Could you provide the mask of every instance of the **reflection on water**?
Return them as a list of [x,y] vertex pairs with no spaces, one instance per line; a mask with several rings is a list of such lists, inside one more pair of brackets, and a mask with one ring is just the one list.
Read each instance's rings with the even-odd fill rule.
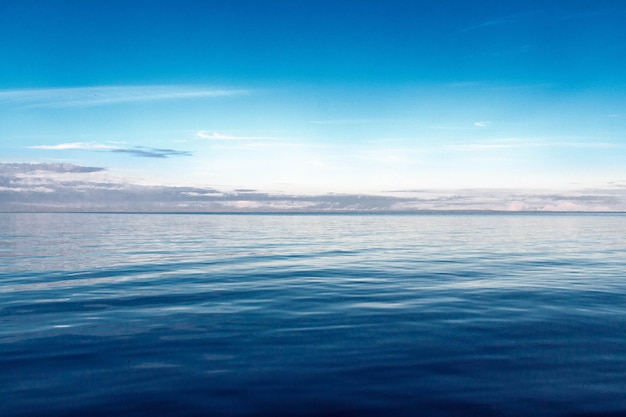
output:
[[624,215],[493,215],[464,214],[396,215],[248,215],[0,214],[0,416],[60,415],[210,415],[214,416],[307,415],[544,416],[626,415],[626,335],[626,231]]

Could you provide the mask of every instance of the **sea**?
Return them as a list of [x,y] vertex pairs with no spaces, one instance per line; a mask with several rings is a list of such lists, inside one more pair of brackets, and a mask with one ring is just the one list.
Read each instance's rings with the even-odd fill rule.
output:
[[398,214],[264,214],[0,213],[0,416],[482,416],[626,416],[626,214],[590,213],[452,213]]

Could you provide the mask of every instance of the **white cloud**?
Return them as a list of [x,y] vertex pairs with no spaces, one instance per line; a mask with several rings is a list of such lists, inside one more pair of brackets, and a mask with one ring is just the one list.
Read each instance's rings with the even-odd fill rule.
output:
[[603,149],[622,146],[622,145],[599,141],[591,141],[592,138],[589,138],[590,141],[556,141],[553,139],[533,139],[511,138],[505,138],[479,142],[455,144],[446,146],[445,149],[453,151],[477,151],[491,149],[531,148],[545,148],[549,147],[572,148],[592,148]]
[[70,143],[65,143],[54,145],[46,145],[28,146],[32,149],[49,150],[107,150],[118,149],[118,147],[109,145],[95,143],[89,142],[74,142]]
[[473,129],[472,127],[464,126],[450,126],[436,125],[434,126],[430,126],[431,129],[442,130],[468,130]]
[[514,14],[512,15],[504,16],[488,20],[469,26],[460,29],[453,33],[453,35],[459,35],[478,30],[495,27],[499,27],[504,26],[513,22],[525,14]]
[[45,210],[72,211],[76,210],[99,211],[269,211],[283,210],[302,211],[356,211],[483,210],[576,211],[622,211],[626,209],[626,190],[612,186],[593,189],[562,190],[557,192],[545,191],[496,189],[400,190],[383,192],[387,195],[359,194],[296,194],[270,193],[246,189],[223,191],[214,188],[191,187],[143,186],[131,180],[118,178],[101,168],[79,166],[67,164],[0,164],[0,211],[38,211]]
[[102,151],[126,154],[137,157],[158,158],[168,158],[174,156],[192,156],[191,152],[172,149],[165,149],[139,146],[129,147],[122,147],[95,143],[77,142],[65,143],[54,145],[44,145],[30,146],[31,149],[46,150],[52,150],[56,151],[63,150],[75,150],[98,151]]
[[545,144],[532,140],[526,139],[526,140],[515,138],[507,138],[501,139],[471,143],[466,143],[450,145],[445,147],[447,150],[458,151],[474,151],[490,149],[504,149],[528,147],[546,146]]
[[276,138],[264,136],[239,136],[223,134],[216,132],[211,133],[207,133],[207,131],[202,130],[197,132],[195,136],[202,139],[217,140],[226,140],[224,141],[233,140],[265,140],[274,139]]
[[314,120],[309,122],[313,124],[324,125],[347,125],[356,124],[354,125],[363,124],[380,124],[395,123],[400,120],[394,119],[387,119],[365,118],[356,118],[354,119],[344,119],[322,120]]
[[487,121],[476,121],[478,122],[474,122],[474,125],[478,127],[486,127],[491,125],[491,122]]
[[200,87],[175,85],[154,85],[152,86],[110,86],[63,88],[29,89],[0,90],[0,103],[13,104],[23,108],[51,108],[84,107],[135,102],[173,100],[235,96],[249,93],[249,90]]

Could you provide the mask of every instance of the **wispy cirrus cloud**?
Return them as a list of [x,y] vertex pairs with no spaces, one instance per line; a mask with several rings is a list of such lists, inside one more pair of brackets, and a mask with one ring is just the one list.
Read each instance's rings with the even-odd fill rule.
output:
[[527,12],[525,13],[520,13],[497,17],[480,22],[473,25],[467,26],[459,29],[452,35],[460,35],[475,31],[489,28],[506,26],[519,21],[525,19],[534,15],[535,14]]
[[150,86],[110,86],[88,87],[25,89],[0,90],[0,103],[11,104],[23,108],[53,108],[86,107],[126,103],[154,101],[193,99],[217,97],[227,97],[248,94],[250,90],[240,89],[216,88],[179,85],[154,85]]
[[475,151],[499,149],[521,148],[545,146],[547,144],[532,140],[525,140],[514,138],[507,139],[503,139],[477,142],[448,145],[445,148],[452,151]]
[[207,131],[201,130],[196,133],[195,136],[200,139],[219,140],[225,141],[234,140],[264,140],[277,139],[269,136],[244,136],[232,135],[224,134],[216,132],[208,133]]
[[78,150],[104,152],[121,153],[136,157],[155,158],[166,158],[174,156],[191,156],[192,152],[170,149],[156,148],[140,146],[128,147],[122,147],[113,145],[88,142],[72,142],[53,145],[43,145],[29,146],[30,149],[61,151],[66,150]]
[[438,125],[430,126],[429,129],[440,130],[475,130],[478,128],[483,128],[491,126],[493,122],[487,121],[477,121],[469,125]]
[[479,127],[487,127],[491,125],[491,122],[487,121],[476,121],[478,122],[474,122],[474,126]]
[[111,150],[111,152],[118,153],[123,153],[128,154],[132,156],[138,157],[155,158],[168,158],[174,156],[191,156],[193,153],[186,151],[182,151],[170,149],[153,148],[145,147],[135,147],[133,148],[120,148]]
[[502,149],[523,148],[589,148],[602,149],[623,147],[623,145],[595,139],[591,138],[584,140],[573,138],[569,139],[553,138],[549,139],[541,138],[505,138],[486,141],[453,144],[445,146],[445,149],[453,151],[474,151]]
[[108,150],[117,149],[117,147],[110,145],[96,143],[86,142],[73,142],[69,143],[65,143],[53,145],[44,145],[28,146],[32,149],[49,150]]
[[319,120],[314,120],[310,121],[311,124],[322,125],[354,125],[377,124],[384,124],[395,123],[400,120],[394,119],[365,118],[354,118],[352,119],[341,119]]
[[475,130],[481,127],[486,127],[475,124],[481,122],[476,122],[471,125],[472,126],[468,125],[448,126],[444,125],[439,125],[429,126],[430,129],[437,130],[449,130],[454,131],[459,130],[457,131]]
[[452,33],[452,35],[463,35],[475,31],[496,28],[506,27],[515,24],[523,24],[532,21],[535,23],[549,24],[572,20],[584,20],[601,18],[607,16],[617,14],[626,15],[626,9],[606,8],[595,10],[590,10],[581,12],[555,8],[556,9],[537,10],[517,13],[494,17],[475,23],[475,24],[463,27]]

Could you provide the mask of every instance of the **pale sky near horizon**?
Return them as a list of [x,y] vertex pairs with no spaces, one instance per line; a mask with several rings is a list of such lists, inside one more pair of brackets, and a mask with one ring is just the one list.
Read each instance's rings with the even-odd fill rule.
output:
[[213,1],[54,1],[0,0],[0,162],[63,163],[106,168],[110,172],[147,184],[204,186],[225,189],[248,188],[269,192],[316,193],[338,192],[378,194],[396,190],[498,188],[563,190],[626,187],[626,1],[484,1],[251,0]]

